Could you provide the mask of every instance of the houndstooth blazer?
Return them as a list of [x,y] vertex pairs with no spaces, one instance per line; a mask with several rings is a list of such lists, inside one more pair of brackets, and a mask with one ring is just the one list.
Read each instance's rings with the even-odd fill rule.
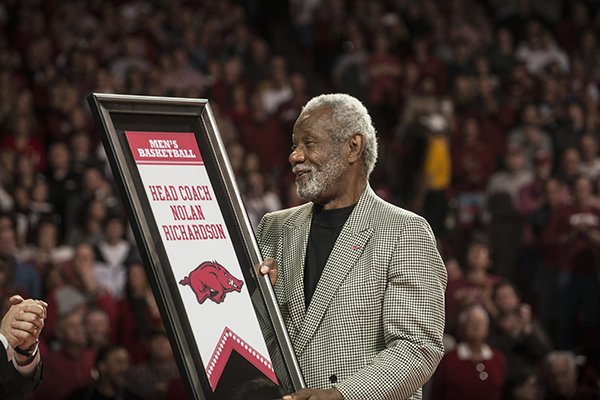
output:
[[444,325],[444,293],[447,279],[445,268],[437,250],[434,236],[428,224],[422,217],[383,201],[367,186],[340,234],[329,257],[308,309],[304,308],[303,269],[313,207],[311,203],[265,215],[257,228],[257,237],[263,256],[275,258],[280,268],[275,293],[301,369],[308,387],[317,388],[337,387],[346,400],[420,399],[422,386],[433,373],[443,354],[442,338]]

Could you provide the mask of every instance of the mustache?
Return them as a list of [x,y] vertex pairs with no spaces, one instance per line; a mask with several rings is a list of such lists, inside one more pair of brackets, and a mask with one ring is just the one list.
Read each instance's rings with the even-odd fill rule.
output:
[[295,174],[302,172],[311,172],[315,170],[315,167],[311,165],[303,164],[298,164],[294,166],[293,165],[292,172]]

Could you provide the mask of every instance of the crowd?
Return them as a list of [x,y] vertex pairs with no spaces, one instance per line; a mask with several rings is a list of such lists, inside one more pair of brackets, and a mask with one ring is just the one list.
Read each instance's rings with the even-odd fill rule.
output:
[[5,0],[0,5],[0,299],[5,310],[13,293],[47,301],[48,315],[41,342],[46,375],[32,398],[59,399],[81,395],[92,387],[125,388],[142,399],[180,398],[182,389],[172,353],[95,126],[84,98],[91,92],[209,98],[252,223],[256,225],[264,213],[300,203],[287,161],[292,125],[306,101],[315,94],[338,91],[355,95],[367,105],[379,134],[380,155],[370,183],[382,198],[426,216],[436,234],[449,276],[446,298],[446,355],[424,394],[430,399],[600,399],[600,167],[600,14],[595,1],[355,0],[189,0]]

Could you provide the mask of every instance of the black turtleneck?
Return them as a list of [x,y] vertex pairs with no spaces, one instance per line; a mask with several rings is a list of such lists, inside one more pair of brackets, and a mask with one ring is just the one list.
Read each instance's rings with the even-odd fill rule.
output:
[[315,204],[313,211],[313,215],[306,252],[304,272],[304,286],[305,304],[308,309],[308,307],[328,258],[341,231],[343,226],[353,210],[355,205],[337,209],[326,210]]

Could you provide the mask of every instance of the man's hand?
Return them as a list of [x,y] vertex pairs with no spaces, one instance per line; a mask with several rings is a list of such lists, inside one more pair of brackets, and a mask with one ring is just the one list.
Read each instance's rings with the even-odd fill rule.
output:
[[44,324],[44,320],[47,314],[46,311],[47,303],[39,300],[28,299],[24,300],[21,296],[15,295],[9,299],[11,306],[2,319],[0,326],[0,331],[6,338],[9,344],[13,349],[17,347],[23,349],[27,349],[34,345],[38,339]]
[[274,286],[276,284],[278,276],[278,268],[276,260],[272,258],[266,258],[258,267],[258,275],[268,275],[272,285]]
[[283,400],[343,400],[341,393],[335,388],[322,390],[320,389],[303,389],[293,394],[283,396]]

